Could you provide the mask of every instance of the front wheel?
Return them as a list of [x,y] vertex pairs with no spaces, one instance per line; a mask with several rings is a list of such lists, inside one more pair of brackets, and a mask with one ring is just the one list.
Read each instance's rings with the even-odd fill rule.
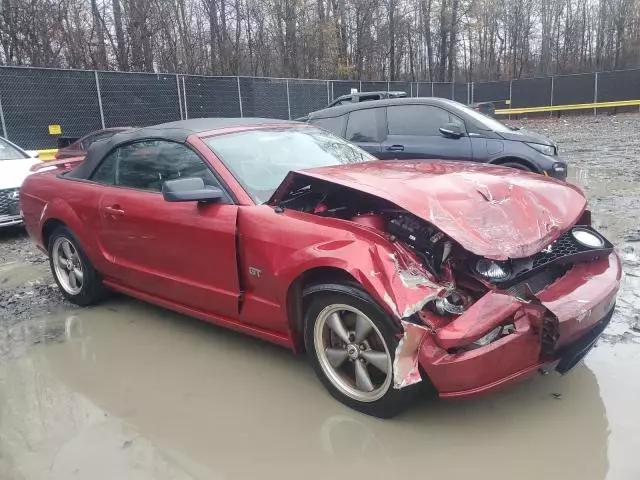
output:
[[532,172],[533,170],[522,164],[517,162],[506,162],[499,165],[502,166],[516,169],[524,171]]
[[396,330],[387,314],[365,293],[358,289],[341,285],[335,286],[327,285],[325,289],[315,288],[305,313],[305,346],[316,374],[332,396],[351,408],[376,417],[387,418],[394,416],[409,406],[415,390],[414,386],[398,390],[393,388],[393,362],[397,345]]
[[50,267],[53,275],[58,286],[66,299],[79,306],[85,306],[95,303],[105,296],[106,290],[102,283],[98,273],[94,268],[73,233],[67,227],[59,227],[51,235],[48,246]]

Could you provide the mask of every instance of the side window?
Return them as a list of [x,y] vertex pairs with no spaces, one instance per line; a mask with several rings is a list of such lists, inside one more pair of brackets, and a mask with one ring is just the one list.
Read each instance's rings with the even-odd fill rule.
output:
[[90,180],[99,183],[109,185],[115,185],[115,173],[116,163],[120,149],[116,149],[105,157],[91,176]]
[[449,114],[449,119],[450,123],[456,124],[460,127],[462,131],[466,133],[466,127],[464,121],[460,118],[450,113]]
[[379,141],[377,128],[376,113],[376,108],[360,110],[352,111],[349,115],[345,136],[347,140],[358,142],[375,142]]
[[345,119],[346,119],[346,115],[336,117],[328,118],[321,118],[312,120],[311,123],[339,136],[343,136]]
[[387,113],[388,131],[390,135],[438,136],[440,127],[445,124],[450,123],[450,116],[448,112],[440,108],[426,105],[403,105],[387,107]]
[[202,178],[207,186],[221,187],[214,174],[205,163],[194,151],[179,143],[159,140],[147,140],[122,146],[110,153],[102,162],[90,179],[102,183],[155,192],[160,192],[165,181],[179,178],[194,177]]

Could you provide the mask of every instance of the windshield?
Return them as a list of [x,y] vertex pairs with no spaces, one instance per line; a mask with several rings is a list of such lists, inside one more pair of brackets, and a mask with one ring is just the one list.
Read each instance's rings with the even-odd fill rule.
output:
[[466,109],[466,113],[474,119],[479,125],[483,129],[492,131],[497,132],[510,132],[514,131],[499,121],[482,113],[477,111],[470,107],[464,105],[462,106]]
[[290,171],[311,168],[356,163],[375,160],[371,155],[356,146],[318,128],[302,127],[268,128],[211,137],[204,140],[257,203],[265,203]]
[[28,156],[4,140],[5,139],[0,138],[0,160],[11,160],[28,158]]

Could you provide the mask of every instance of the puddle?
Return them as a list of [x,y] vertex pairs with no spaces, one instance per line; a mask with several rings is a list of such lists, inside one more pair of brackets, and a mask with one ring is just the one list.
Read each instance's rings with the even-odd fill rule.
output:
[[31,282],[37,281],[49,276],[49,268],[48,264],[34,264],[17,261],[5,263],[0,265],[0,289],[10,289]]
[[640,448],[640,378],[637,374],[640,345],[601,343],[583,364],[564,378],[551,374],[485,398],[464,401],[425,403],[390,422],[369,418],[341,406],[326,394],[304,359],[280,348],[122,297],[91,309],[80,309],[72,315],[54,317],[31,328],[37,344],[25,342],[19,353],[4,355],[0,364],[0,478],[15,479],[170,479],[325,478],[336,475],[377,479],[428,477],[499,479],[640,479],[640,466],[635,459]]

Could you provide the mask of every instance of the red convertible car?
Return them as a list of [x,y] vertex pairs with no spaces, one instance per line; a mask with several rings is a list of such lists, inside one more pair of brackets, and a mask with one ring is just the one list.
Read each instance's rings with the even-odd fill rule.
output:
[[550,365],[563,374],[585,356],[611,319],[622,270],[612,245],[592,227],[584,196],[578,188],[549,178],[495,166],[445,162],[377,161],[359,148],[316,127],[285,121],[257,119],[196,119],[128,131],[93,145],[81,163],[29,175],[21,190],[21,208],[30,237],[49,255],[51,269],[64,296],[78,305],[92,305],[111,289],[306,353],[321,381],[333,397],[360,411],[385,418],[398,413],[414,399],[431,393],[446,398],[475,395],[533,375],[541,366]]

